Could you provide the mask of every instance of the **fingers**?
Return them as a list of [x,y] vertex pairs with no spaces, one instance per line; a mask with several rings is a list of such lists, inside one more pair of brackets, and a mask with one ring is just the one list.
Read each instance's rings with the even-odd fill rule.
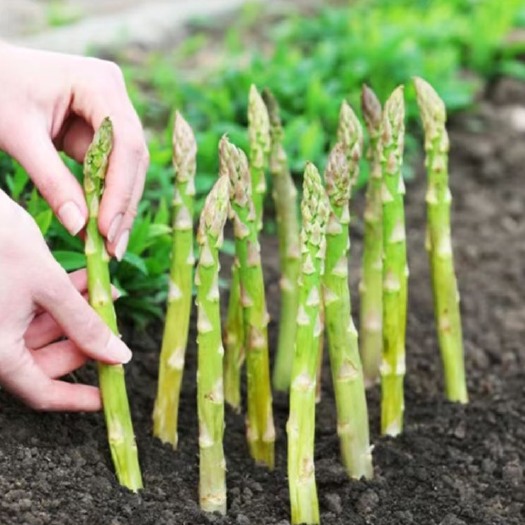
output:
[[114,63],[91,59],[91,67],[97,70],[99,78],[104,78],[104,82],[78,85],[74,87],[75,95],[73,109],[77,114],[82,115],[93,129],[97,129],[106,115],[111,118],[113,126],[113,147],[105,183],[105,190],[99,212],[99,229],[107,239],[107,248],[110,253],[121,259],[125,251],[131,227],[143,189],[149,160],[148,150],[140,121],[129,99],[121,71]]
[[45,375],[53,379],[61,377],[83,366],[89,359],[70,341],[60,341],[49,345],[39,350],[31,352],[33,358],[38,367],[42,370]]
[[70,157],[79,163],[83,163],[88,148],[93,139],[94,133],[92,126],[87,123],[84,119],[73,115],[63,131],[61,137],[54,141],[58,148],[62,150]]
[[14,146],[13,155],[27,171],[43,196],[49,204],[61,222],[72,235],[76,235],[85,225],[87,218],[87,210],[83,193],[81,186],[62,161],[59,156],[49,136],[36,125],[27,135],[32,140],[22,141]]
[[[27,330],[24,336],[26,346],[32,349],[38,349],[52,342],[57,340],[65,335],[62,328],[49,313],[44,311],[40,308],[36,316],[32,321]],[[69,277],[74,287],[81,293],[84,300],[88,301],[87,286],[87,273],[85,269],[83,269],[70,273]],[[115,300],[119,298],[119,291],[112,285],[112,299]]]
[[57,264],[54,272],[48,270],[47,275],[49,279],[45,286],[35,291],[35,302],[50,314],[61,328],[66,336],[85,354],[89,357],[109,364],[126,363],[131,359],[132,354],[128,347],[114,334],[93,309],[89,305],[71,283],[67,276]]
[[24,349],[17,357],[16,362],[12,361],[8,369],[2,370],[2,385],[10,392],[18,397],[33,409],[43,411],[97,411],[101,409],[101,400],[98,388],[91,386],[79,384],[72,384],[52,379],[45,374],[32,357],[28,350]]

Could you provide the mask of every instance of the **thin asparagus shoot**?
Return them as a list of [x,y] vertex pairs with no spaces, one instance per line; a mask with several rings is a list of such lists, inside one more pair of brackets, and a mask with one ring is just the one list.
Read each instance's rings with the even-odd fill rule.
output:
[[[368,420],[368,414],[363,375],[358,345],[358,334],[352,318],[350,293],[348,283],[349,226],[350,220],[349,205],[351,196],[352,180],[356,180],[362,146],[362,130],[355,114],[352,125],[354,129],[350,153],[347,153],[348,147],[340,143],[335,146],[330,155],[325,174],[326,188],[330,203],[330,214],[326,232],[326,262],[323,280],[323,290],[331,367],[337,410],[337,426],[343,463],[349,476],[355,478],[372,477],[373,472]],[[353,159],[350,166],[346,157]]]
[[466,403],[468,399],[465,372],[461,317],[459,303],[459,296],[455,272],[451,237],[450,208],[452,199],[448,182],[448,162],[449,140],[445,125],[446,121],[445,105],[433,88],[424,80],[416,77],[414,81],[416,89],[417,99],[425,134],[426,167],[428,178],[428,187],[426,196],[427,210],[427,249],[429,253],[436,323],[445,376],[446,397],[451,401]]
[[266,307],[263,273],[261,265],[256,218],[251,191],[251,182],[247,159],[244,153],[233,145],[224,137],[220,144],[220,174],[229,177],[230,187],[231,216],[233,220],[236,251],[236,256],[239,264],[240,294],[244,317],[248,396],[247,425],[247,439],[251,454],[257,463],[264,464],[270,468],[274,467],[274,450],[275,432],[273,420],[272,399],[270,380],[267,326],[269,319]]
[[224,225],[229,211],[229,179],[223,176],[218,179],[208,196],[201,215],[197,238],[199,246],[199,257],[196,275],[198,318],[197,326],[198,334],[198,359],[197,392],[199,426],[200,472],[199,492],[201,508],[207,512],[226,513],[226,484],[225,475],[226,467],[223,446],[224,422],[223,367],[223,353],[218,280],[219,266],[219,250],[222,244]]
[[[249,92],[248,115],[248,129],[250,148],[249,153],[252,194],[256,218],[255,219],[258,231],[262,230],[264,201],[266,190],[265,172],[267,167],[270,150],[270,126],[268,112],[264,103],[256,87],[252,85]],[[236,411],[240,411],[241,395],[241,374],[245,356],[244,342],[245,338],[242,308],[240,301],[240,289],[238,269],[238,261],[235,261],[232,271],[231,283],[226,328],[226,348],[224,380],[226,400]]]
[[382,114],[381,104],[372,89],[364,84],[361,98],[362,110],[369,137],[369,143],[367,155],[370,167],[370,172],[366,194],[366,202],[364,216],[364,232],[361,282],[359,287],[360,291],[360,350],[366,385],[374,385],[379,379],[379,372],[381,361],[383,343],[382,338],[382,265],[383,244],[382,229],[382,200],[381,196],[382,180],[382,173],[380,153],[380,141]]
[[227,314],[224,338],[225,342],[224,379],[225,401],[233,408],[235,412],[240,412],[241,406],[241,380],[242,370],[245,359],[245,336],[244,317],[242,307],[240,303],[240,288],[239,265],[237,257],[235,256],[231,271],[231,280]]
[[402,432],[404,407],[405,343],[407,300],[407,283],[408,271],[406,251],[406,238],[403,196],[405,189],[401,171],[404,140],[404,109],[403,86],[398,86],[391,95],[385,105],[382,121],[381,136],[381,157],[383,176],[382,197],[383,215],[383,357],[380,370],[381,378],[381,434],[394,436]]
[[301,246],[301,270],[299,286],[299,304],[297,318],[297,328],[290,394],[290,410],[287,424],[288,444],[288,471],[292,524],[319,524],[319,513],[314,461],[315,417],[316,373],[319,352],[321,287],[326,245],[325,232],[329,211],[329,204],[318,172],[313,164],[308,164],[305,171],[303,184]]
[[173,136],[173,161],[175,172],[175,191],[173,203],[172,240],[172,256],[170,270],[170,281],[167,310],[161,349],[157,395],[153,415],[153,434],[164,442],[170,443],[176,449],[178,441],[178,419],[179,401],[188,335],[191,309],[194,258],[193,247],[194,238],[193,231],[193,218],[197,146],[192,129],[178,111],[175,117]]
[[248,109],[248,128],[250,148],[249,151],[249,158],[252,188],[252,195],[256,217],[256,223],[258,231],[262,230],[263,223],[264,199],[266,192],[266,185],[265,174],[267,167],[269,158],[271,143],[269,114],[266,106],[256,87],[253,85],[250,87]]
[[[85,156],[84,167],[84,188],[89,215],[86,233],[85,251],[87,263],[89,303],[114,333],[118,336],[118,329],[115,311],[111,297],[111,288],[108,262],[109,258],[105,248],[104,241],[98,229],[98,211],[103,192],[106,173],[113,143],[113,130],[111,120],[106,116],[97,132]],[[125,384],[124,369],[122,365],[110,365],[99,363],[98,368],[99,381],[110,450],[119,483],[135,492],[143,486],[141,473]]]
[[264,89],[263,98],[269,113],[271,142],[269,166],[272,183],[272,196],[275,204],[281,275],[280,283],[281,299],[278,341],[273,372],[273,385],[276,390],[287,391],[289,387],[293,360],[293,351],[295,340],[298,299],[298,281],[300,262],[299,234],[300,230],[299,223],[297,197],[298,193],[289,170],[287,156],[283,146],[283,139],[284,135],[277,101],[269,89]]

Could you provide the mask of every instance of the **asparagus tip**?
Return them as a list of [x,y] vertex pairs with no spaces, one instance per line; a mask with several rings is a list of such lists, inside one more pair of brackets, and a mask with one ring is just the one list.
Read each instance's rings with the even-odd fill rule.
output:
[[329,210],[329,205],[327,196],[323,186],[319,172],[313,163],[309,162],[306,166],[304,174],[303,187],[303,197],[301,205],[304,232],[312,244],[318,245],[322,245],[322,233],[328,220]]
[[349,153],[356,144],[360,150],[362,146],[363,138],[362,127],[355,113],[349,104],[343,99],[340,110],[338,132],[337,131],[338,140],[347,146]]
[[197,147],[195,136],[191,127],[179,111],[176,111],[172,138],[173,156],[173,161],[176,167],[177,176],[181,176],[185,177],[189,173],[193,173],[195,170]]
[[427,131],[431,131],[434,125],[444,126],[446,119],[446,111],[444,103],[435,90],[427,81],[419,77],[415,77],[413,79],[416,91],[417,101],[420,111],[423,124]]
[[110,117],[106,116],[99,127],[96,131],[93,139],[86,153],[84,164],[84,173],[87,179],[94,174],[101,179],[105,178],[110,155],[113,144],[113,126]]
[[220,176],[214,185],[207,197],[201,215],[198,233],[198,239],[200,243],[206,234],[210,234],[216,237],[220,237],[229,211],[229,181],[227,176]]
[[332,202],[338,206],[343,206],[349,201],[350,197],[352,184],[351,175],[348,162],[346,155],[346,149],[344,144],[339,142],[334,147],[330,153],[325,173],[325,177],[326,189],[328,196]]
[[381,116],[382,110],[380,101],[374,91],[367,85],[363,83],[361,95],[361,101],[363,116],[369,130],[378,130],[381,124]]

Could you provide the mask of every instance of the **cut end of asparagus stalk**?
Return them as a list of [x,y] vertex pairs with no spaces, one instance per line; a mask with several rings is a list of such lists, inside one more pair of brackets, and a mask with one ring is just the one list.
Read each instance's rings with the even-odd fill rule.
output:
[[378,134],[381,126],[382,116],[382,110],[380,101],[373,90],[368,86],[365,83],[362,88],[361,101],[363,116],[368,130],[371,136],[374,137]]
[[175,169],[178,182],[187,182],[195,174],[196,168],[197,143],[192,128],[177,110],[175,117],[172,140],[173,152],[173,162]]

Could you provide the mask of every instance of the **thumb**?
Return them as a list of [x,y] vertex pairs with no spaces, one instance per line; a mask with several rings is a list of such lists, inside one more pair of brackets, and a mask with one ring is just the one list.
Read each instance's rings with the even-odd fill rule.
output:
[[37,132],[33,130],[25,135],[31,140],[16,143],[10,152],[26,170],[37,188],[48,203],[60,221],[72,235],[76,235],[85,225],[87,218],[87,208],[82,188],[77,180],[65,165],[47,134],[43,132]]
[[100,317],[85,300],[57,263],[54,269],[46,272],[47,278],[46,285],[35,291],[35,302],[50,314],[61,328],[66,336],[77,346],[80,351],[90,358],[110,364],[127,363],[132,357],[131,351],[119,337],[113,333]]

